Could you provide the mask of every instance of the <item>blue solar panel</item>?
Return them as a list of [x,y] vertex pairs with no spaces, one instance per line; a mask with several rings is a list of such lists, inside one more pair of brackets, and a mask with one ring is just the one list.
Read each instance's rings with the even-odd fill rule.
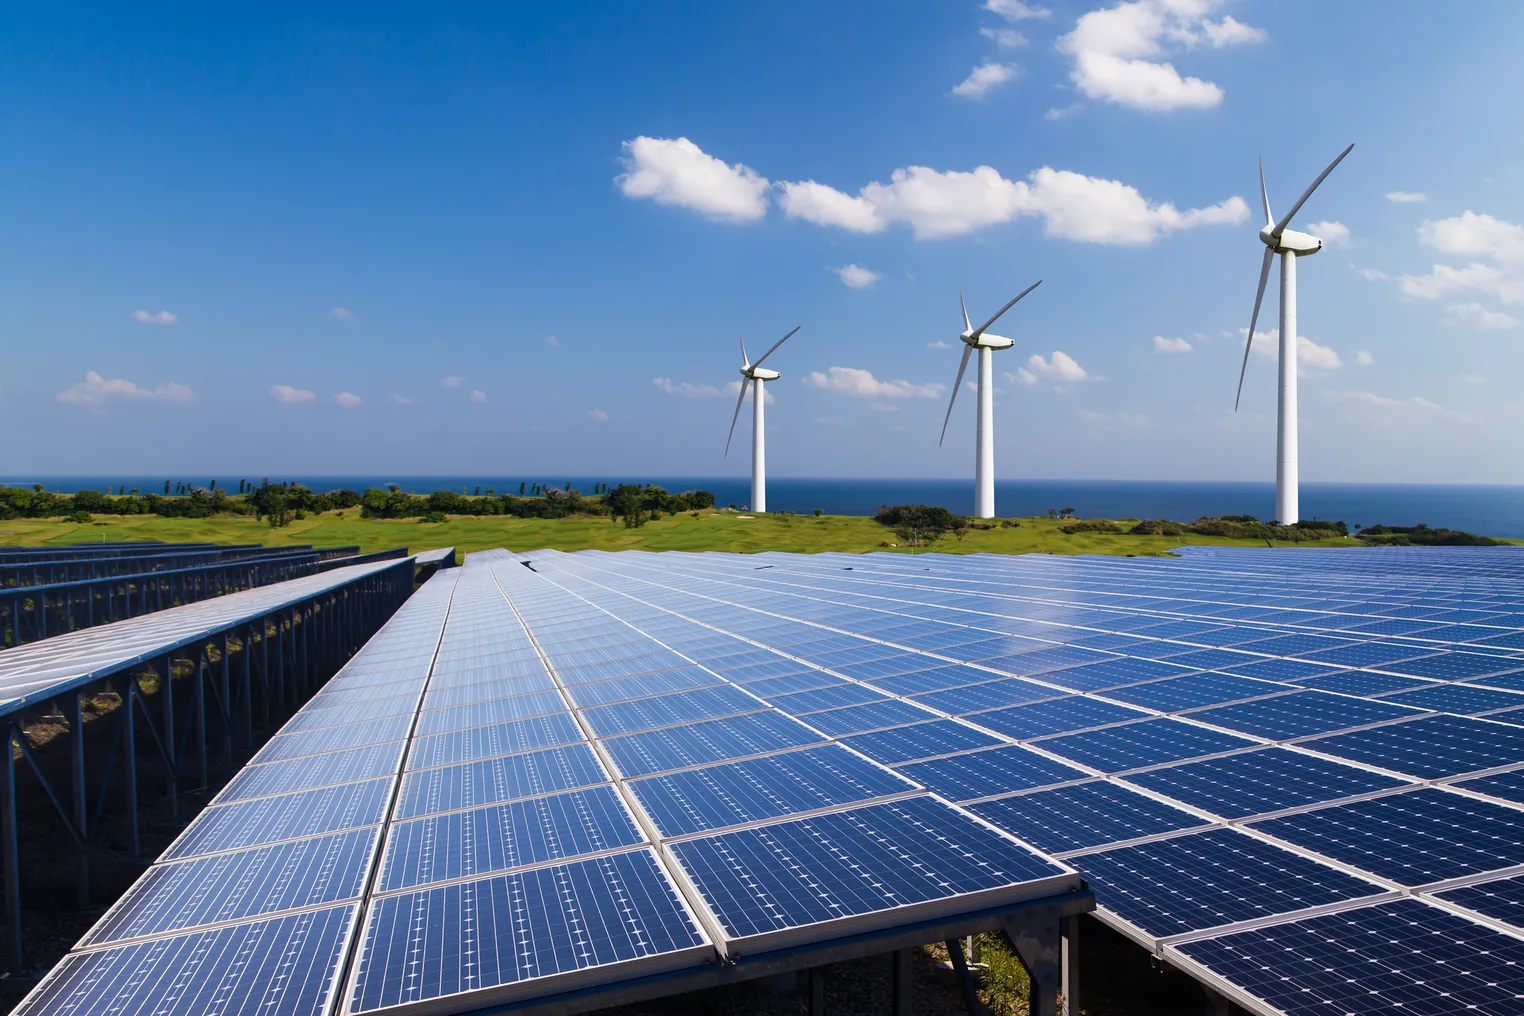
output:
[[1133,684],[1138,682],[1188,674],[1192,669],[1173,666],[1166,662],[1128,658],[1118,659],[1043,674],[1038,677],[1043,681],[1078,691],[1093,691]]
[[584,710],[582,716],[596,736],[603,737],[652,729],[765,709],[766,703],[729,684],[711,688],[695,689]]
[[392,817],[397,820],[583,787],[606,781],[607,777],[590,747],[582,743],[439,768],[409,771],[404,778]]
[[902,774],[950,800],[959,801],[985,797],[1010,791],[1050,785],[1086,778],[1085,772],[1052,760],[1021,746],[1007,746],[971,752],[924,762],[911,763],[898,768]]
[[271,762],[318,754],[406,738],[414,720],[411,715],[394,717],[289,734],[282,734],[271,738],[254,758],[254,762]]
[[1214,830],[1084,855],[1072,861],[1096,889],[1101,904],[1143,930],[1159,937],[1358,898],[1382,892],[1384,888],[1234,830]]
[[376,824],[383,819],[392,788],[390,778],[367,781],[210,807],[202,811],[165,853],[165,858],[184,858]]
[[267,916],[283,911],[359,898],[377,837],[372,828],[151,867],[84,938],[83,945],[98,945],[192,929],[201,926]]
[[[1020,704],[1054,697],[1063,693],[1053,688],[1016,678],[1003,678],[965,686],[916,695],[914,701],[934,709],[956,715]],[[996,677],[992,673],[985,677]]]
[[861,685],[847,683],[791,694],[769,696],[767,700],[784,712],[794,716],[798,716],[823,710],[887,700],[889,696]]
[[1415,900],[1401,900],[1183,945],[1181,951],[1288,1016],[1336,1013],[1506,1013],[1515,1011],[1524,995],[1524,942]]
[[1305,688],[1351,695],[1374,696],[1396,691],[1419,689],[1434,686],[1432,682],[1377,672],[1360,670],[1342,670],[1337,672],[1294,682]]
[[577,706],[586,708],[666,693],[715,686],[726,686],[722,679],[698,667],[662,671],[657,673],[567,686],[567,692]]
[[1106,697],[1151,709],[1167,712],[1247,699],[1288,690],[1288,686],[1224,674],[1208,672],[1146,683],[1107,691]]
[[822,738],[791,718],[776,712],[762,712],[733,718],[701,722],[680,728],[610,738],[602,742],[615,764],[627,778],[818,743]]
[[1187,763],[1128,775],[1128,781],[1197,808],[1228,818],[1237,818],[1353,796],[1404,785],[1402,780],[1283,748],[1272,748]]
[[1314,691],[1301,691],[1287,695],[1229,705],[1193,713],[1193,719],[1235,731],[1274,740],[1281,740],[1330,732],[1420,713],[1418,709],[1385,702]]
[[1414,886],[1497,869],[1524,862],[1524,811],[1437,789],[1425,789],[1291,815],[1254,824],[1257,829],[1398,883]]
[[569,713],[559,713],[535,718],[417,737],[413,741],[407,764],[408,769],[442,766],[574,743],[584,739],[581,729]]
[[360,1013],[454,995],[456,1011],[553,991],[576,982],[569,975],[615,964],[624,965],[613,977],[697,964],[711,955],[700,932],[650,850],[636,851],[376,898],[366,922],[347,1012]]
[[935,718],[935,714],[899,699],[886,701],[813,713],[801,718],[808,724],[828,735],[836,737],[918,722]]
[[354,749],[266,764],[247,766],[237,774],[217,796],[217,804],[291,792],[379,777],[395,772],[406,742],[396,741]]
[[1440,654],[1388,665],[1383,668],[1400,674],[1442,680],[1462,680],[1482,678],[1487,675],[1499,674],[1524,668],[1524,661],[1504,657],[1462,652],[1446,652]]
[[1460,782],[1454,785],[1464,789],[1520,804],[1524,804],[1524,768],[1471,780]]
[[1044,851],[1052,853],[1080,849],[1199,826],[1208,821],[1112,782],[1099,780],[997,799],[970,806],[971,812]]
[[1017,740],[1077,730],[1146,717],[1146,713],[1099,699],[1082,696],[1069,696],[1064,698],[978,713],[968,717],[969,721]]
[[1463,714],[1472,714],[1524,706],[1524,693],[1458,684],[1439,684],[1386,696],[1384,700],[1425,709]]
[[215,1013],[219,1016],[318,1016],[326,1012],[342,959],[341,949],[356,908],[352,904],[96,951],[70,954],[59,963],[16,1013],[110,1013],[116,1016],[155,1016],[172,1004],[179,1013]]
[[389,835],[378,891],[405,889],[429,883],[484,875],[638,844],[645,840],[614,790],[603,786],[393,824]]
[[913,791],[915,785],[839,747],[831,746],[790,752],[633,781],[628,785],[663,836],[678,836]]
[[566,704],[558,692],[534,692],[462,706],[424,711],[418,715],[416,731],[419,736],[541,716],[565,711]]
[[1000,739],[989,733],[951,720],[940,719],[928,722],[845,737],[840,741],[877,762],[889,765],[929,758],[1002,743]]
[[1514,877],[1467,885],[1435,893],[1438,898],[1517,927],[1524,927],[1524,877]]
[[1438,715],[1369,730],[1334,735],[1303,743],[1304,747],[1423,779],[1453,776],[1524,762],[1524,728],[1475,719]]
[[1116,772],[1250,747],[1257,742],[1167,718],[1161,718],[1097,730],[1059,736],[1042,742],[1043,749],[1103,772]]
[[[928,797],[865,807],[673,844],[673,852],[731,940],[759,940],[751,948],[766,948],[766,935],[809,925],[814,939],[829,937],[832,923],[852,916],[944,900],[953,895],[987,893],[1038,880],[1071,878],[1064,869]],[[852,858],[850,866],[839,863],[842,856]]]

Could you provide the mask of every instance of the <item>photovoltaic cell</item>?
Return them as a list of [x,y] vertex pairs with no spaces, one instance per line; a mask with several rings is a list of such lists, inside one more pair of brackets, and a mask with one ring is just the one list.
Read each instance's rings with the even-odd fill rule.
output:
[[1397,704],[1313,691],[1300,691],[1293,694],[1239,703],[1192,713],[1192,718],[1200,722],[1273,740],[1282,740],[1341,730],[1420,713],[1418,709]]
[[1098,699],[1081,696],[1068,697],[974,714],[966,718],[971,722],[1018,740],[1022,740],[1147,717],[1147,713]]
[[1182,945],[1181,951],[1289,1016],[1310,1016],[1327,1013],[1415,1013],[1510,1012],[1524,996],[1524,942],[1415,900],[1402,900]]
[[1006,746],[904,765],[898,769],[905,776],[952,801],[969,800],[1011,791],[1061,783],[1086,778],[1085,772],[1052,760],[1021,746]]
[[514,721],[414,738],[407,764],[408,769],[442,766],[575,743],[584,739],[582,731],[570,713],[555,713],[533,719]]
[[624,776],[634,777],[821,742],[822,738],[797,722],[777,712],[762,712],[732,718],[708,721],[666,730],[608,738],[602,743]]
[[1238,818],[1404,786],[1400,779],[1283,748],[1275,747],[1130,774],[1125,780],[1183,803],[1226,818]]
[[393,815],[393,821],[587,786],[606,781],[607,777],[590,747],[580,743],[561,747],[439,768],[411,771],[404,777]]
[[199,814],[165,853],[165,858],[182,858],[377,824],[383,819],[391,788],[391,779],[380,779],[209,807]]
[[1255,746],[1256,742],[1167,718],[1161,718],[1097,730],[1060,736],[1041,742],[1044,749],[1104,772],[1116,772]]
[[1385,888],[1233,830],[1215,830],[1080,856],[1072,861],[1095,887],[1100,904],[1153,935],[1162,937],[1377,894]]
[[247,766],[237,774],[217,796],[217,804],[375,778],[395,772],[406,743],[400,740],[376,745],[273,763]]
[[1335,735],[1302,743],[1306,748],[1398,772],[1421,779],[1433,779],[1464,774],[1524,762],[1524,728],[1443,714],[1367,730]]
[[1098,780],[984,802],[969,807],[975,814],[1043,851],[1055,853],[1102,845],[1201,825],[1208,821],[1112,782]]
[[629,785],[663,836],[678,836],[828,807],[853,803],[914,790],[917,786],[836,746],[783,753],[734,763],[722,764],[634,781]]
[[989,733],[948,719],[940,719],[922,723],[844,737],[842,743],[878,762],[888,765],[940,756],[1001,743],[1000,739]]

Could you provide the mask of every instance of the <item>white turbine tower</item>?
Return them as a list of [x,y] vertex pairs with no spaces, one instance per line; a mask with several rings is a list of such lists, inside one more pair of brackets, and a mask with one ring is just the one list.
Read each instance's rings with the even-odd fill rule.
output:
[[1341,153],[1312,183],[1281,220],[1274,220],[1270,208],[1261,158],[1260,169],[1262,200],[1266,223],[1258,235],[1266,247],[1234,405],[1237,411],[1256,326],[1274,255],[1281,255],[1281,282],[1276,489],[1276,519],[1285,526],[1299,521],[1298,438],[1298,386],[1296,300],[1296,263],[1298,258],[1316,254],[1323,246],[1322,240],[1311,235],[1287,229],[1288,224],[1321,183],[1353,149],[1353,143]]
[[727,441],[726,456],[749,384],[754,386],[752,481],[752,495],[751,512],[766,512],[766,482],[764,408],[765,402],[764,383],[781,378],[780,372],[760,367],[762,362],[798,331],[800,326],[796,326],[770,348],[753,364],[748,360],[743,337],[740,343],[743,362],[740,372],[742,379],[738,400]]
[[1012,339],[985,333],[987,329],[1014,305],[1042,283],[1040,279],[1010,301],[978,329],[972,327],[960,290],[959,296],[965,327],[959,338],[965,346],[946,415],[939,445],[944,441],[948,422],[971,355],[976,348],[979,352],[978,371],[978,406],[975,481],[975,517],[993,518],[995,513],[994,498],[992,371],[992,354],[993,350],[1010,348],[1015,343]]

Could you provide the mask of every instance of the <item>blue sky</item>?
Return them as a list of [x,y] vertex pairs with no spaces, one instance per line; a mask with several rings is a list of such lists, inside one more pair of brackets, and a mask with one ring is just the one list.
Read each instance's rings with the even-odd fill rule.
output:
[[768,415],[770,472],[798,476],[963,476],[972,474],[974,400],[961,395],[944,447],[936,442],[958,358],[960,285],[976,320],[1040,277],[1044,284],[999,325],[1017,346],[997,356],[997,473],[1003,477],[1272,479],[1275,363],[1252,355],[1241,412],[1231,402],[1259,264],[1256,159],[1263,152],[1274,208],[1284,208],[1346,143],[1358,145],[1297,218],[1329,245],[1299,267],[1304,479],[1523,483],[1524,207],[1519,159],[1521,5],[1507,3],[1342,5],[1231,0],[1148,0],[1119,4],[968,3],[521,5],[449,17],[378,5],[319,17],[299,7],[0,11],[0,225],[0,404],[10,473],[743,474],[747,421],[724,459],[742,331],[754,353],[797,324],[802,330],[767,363],[783,372]]

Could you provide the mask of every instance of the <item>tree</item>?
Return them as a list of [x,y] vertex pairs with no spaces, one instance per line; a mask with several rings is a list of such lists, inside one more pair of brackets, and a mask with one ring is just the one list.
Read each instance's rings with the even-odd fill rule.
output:
[[525,492],[525,482],[521,482],[519,492],[519,496],[524,496]]
[[167,497],[170,493],[170,482],[167,478],[164,485],[164,493]]
[[817,508],[813,510],[813,515],[818,518],[822,517],[824,513],[822,508]]
[[284,528],[291,520],[291,513],[284,495],[277,489],[270,489],[266,494],[264,500],[265,508],[268,524],[271,529]]
[[947,509],[938,506],[916,505],[882,506],[875,515],[875,521],[894,530],[904,544],[911,546],[927,545],[955,527],[956,519]]
[[1062,517],[1069,517],[1075,514],[1077,508],[1071,507],[1067,507],[1059,509],[1059,515]]

